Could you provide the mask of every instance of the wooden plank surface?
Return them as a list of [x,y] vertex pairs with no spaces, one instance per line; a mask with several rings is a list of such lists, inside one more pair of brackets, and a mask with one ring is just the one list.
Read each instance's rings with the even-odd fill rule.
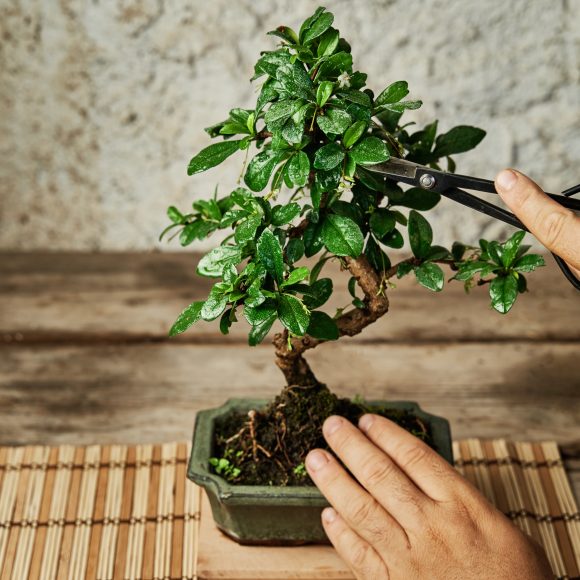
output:
[[[273,396],[282,385],[282,377],[272,363],[272,350],[268,344],[252,349],[246,346],[247,327],[242,321],[228,337],[221,337],[214,324],[201,324],[181,338],[168,340],[165,334],[179,311],[192,300],[205,297],[209,284],[195,275],[196,258],[188,254],[0,254],[0,444],[41,443],[135,443],[189,439],[195,410],[220,403],[230,396]],[[529,278],[531,290],[506,318],[490,311],[484,288],[465,296],[460,284],[451,284],[440,294],[430,293],[409,280],[400,281],[389,293],[392,311],[358,337],[323,346],[308,354],[315,370],[338,394],[419,401],[428,410],[449,417],[455,437],[505,437],[515,439],[556,439],[562,446],[577,490],[580,483],[580,368],[580,299],[548,258],[549,266]],[[343,282],[335,268],[330,270],[338,289],[334,305],[348,304]]]

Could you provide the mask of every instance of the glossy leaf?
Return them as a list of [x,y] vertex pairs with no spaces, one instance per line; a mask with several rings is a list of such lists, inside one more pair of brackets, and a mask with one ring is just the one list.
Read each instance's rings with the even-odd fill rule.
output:
[[330,143],[321,147],[316,151],[313,164],[316,169],[324,170],[328,171],[334,168],[341,163],[344,158],[345,154],[343,150],[338,143]]
[[292,264],[296,262],[301,259],[304,255],[304,242],[299,238],[292,238],[288,243],[285,249],[285,253],[288,263]]
[[287,224],[293,221],[301,212],[301,208],[299,204],[293,202],[286,205],[280,206],[275,207],[272,211],[272,216],[271,223],[275,226],[279,226]]
[[279,287],[286,287],[291,286],[300,282],[308,277],[310,273],[308,267],[300,267],[291,271],[286,280],[285,279]]
[[436,140],[435,148],[432,155],[437,158],[465,152],[472,149],[480,143],[487,133],[484,130],[470,126],[456,126],[448,132],[439,136]]
[[365,138],[354,145],[350,152],[350,154],[356,163],[360,165],[370,165],[382,162],[388,160],[390,156],[386,144],[377,137],[372,136]]
[[375,105],[379,106],[387,104],[395,103],[402,100],[409,92],[407,81],[396,81],[383,90],[375,99]]
[[526,273],[534,271],[536,268],[540,267],[545,266],[545,261],[543,257],[539,255],[535,254],[529,254],[521,257],[517,259],[513,265],[514,270],[518,272]]
[[280,284],[283,280],[284,268],[282,248],[279,241],[270,229],[265,229],[262,233],[257,244],[257,257],[266,269],[269,274]]
[[244,179],[246,185],[253,191],[258,192],[262,190],[266,187],[275,167],[284,158],[284,152],[268,149],[257,154],[249,164]]
[[198,301],[191,304],[183,310],[169,331],[169,336],[174,336],[184,332],[187,330],[196,322],[201,319],[201,313],[204,303],[203,301]]
[[396,199],[389,198],[392,204],[394,205],[406,207],[421,211],[428,211],[437,205],[441,199],[441,195],[434,191],[427,190],[420,188],[411,188],[403,193],[403,195]]
[[333,281],[329,278],[320,278],[312,283],[303,293],[303,300],[305,304],[309,309],[313,310],[320,307],[326,303],[332,294],[333,290]]
[[234,153],[240,149],[241,140],[229,140],[213,144],[207,147],[191,159],[187,172],[189,176],[209,169],[218,165]]
[[309,325],[306,333],[316,339],[327,340],[337,340],[339,337],[339,330],[335,321],[326,313],[320,311],[316,311],[311,313]]
[[503,265],[507,268],[509,268],[515,260],[522,241],[525,236],[525,231],[517,231],[505,242],[502,244],[503,248],[501,258]]
[[347,112],[340,109],[328,109],[324,115],[318,115],[316,121],[321,130],[328,135],[342,135],[348,128],[351,124],[352,120],[350,116]]
[[212,288],[207,299],[204,304],[201,310],[201,318],[207,321],[211,321],[219,317],[223,313],[226,308],[228,300],[228,296],[225,290],[226,285],[222,283],[217,283]]
[[298,336],[303,336],[307,331],[310,319],[310,313],[307,307],[303,304],[301,300],[290,294],[281,294],[278,306],[278,316],[283,325],[291,332]]
[[489,291],[492,307],[497,311],[503,314],[507,313],[512,307],[517,297],[518,291],[518,283],[514,276],[510,275],[498,276],[491,282]]
[[426,262],[414,269],[417,280],[421,285],[430,290],[437,292],[442,290],[444,283],[444,274],[442,269],[437,264],[430,262]]
[[201,259],[197,267],[197,273],[202,276],[209,277],[220,277],[225,267],[231,264],[238,264],[241,260],[241,251],[238,246],[224,245],[213,249]]
[[362,233],[358,225],[350,218],[338,215],[328,215],[324,221],[322,229],[322,238],[327,249],[336,255],[343,256],[357,257],[362,253],[364,240]]
[[379,239],[383,237],[394,229],[396,225],[396,221],[393,212],[387,209],[379,208],[373,212],[370,218],[369,223],[371,230]]
[[310,170],[310,163],[307,153],[300,151],[291,157],[288,163],[287,172],[288,177],[295,187],[302,187],[306,185],[308,181]]
[[415,257],[421,258],[426,256],[431,246],[433,235],[431,226],[423,216],[414,210],[410,211],[408,224],[409,240],[411,248]]
[[368,124],[364,121],[355,121],[346,131],[343,137],[342,141],[345,148],[349,149],[356,143],[366,130]]

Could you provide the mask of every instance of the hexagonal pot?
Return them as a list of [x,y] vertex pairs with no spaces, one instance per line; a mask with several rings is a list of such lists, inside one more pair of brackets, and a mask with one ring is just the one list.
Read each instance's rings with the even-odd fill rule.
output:
[[[330,505],[316,487],[308,486],[252,486],[231,484],[210,470],[209,460],[213,455],[214,427],[216,419],[236,411],[245,412],[266,406],[269,401],[260,399],[230,399],[221,407],[201,411],[197,414],[194,432],[192,451],[188,468],[188,478],[205,489],[209,499],[214,520],[219,529],[238,543],[252,545],[297,545],[311,543],[329,543],[319,519],[322,509]],[[448,420],[424,412],[416,402],[398,401],[375,401],[365,403],[374,408],[388,408],[410,411],[429,425],[435,450],[449,462],[453,463],[450,429]]]

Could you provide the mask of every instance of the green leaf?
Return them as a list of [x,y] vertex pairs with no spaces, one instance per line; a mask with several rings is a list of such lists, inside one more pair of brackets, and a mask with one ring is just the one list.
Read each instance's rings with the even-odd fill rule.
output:
[[433,291],[438,292],[442,290],[444,282],[444,274],[442,269],[436,264],[431,262],[427,262],[415,268],[415,274],[418,282],[424,287]]
[[518,284],[516,278],[510,274],[506,276],[498,276],[491,282],[489,291],[492,307],[497,311],[503,314],[507,313],[513,305],[517,297],[518,291]]
[[301,27],[300,38],[301,44],[306,45],[326,32],[332,24],[334,20],[333,14],[329,12],[321,12],[309,23],[307,28],[303,30]]
[[224,245],[213,249],[201,259],[197,267],[197,273],[202,276],[209,277],[220,277],[224,269],[231,264],[238,264],[241,260],[241,250],[238,246]]
[[312,310],[321,306],[326,303],[332,294],[333,290],[333,281],[329,278],[322,278],[315,281],[303,291],[303,301],[308,308]]
[[332,108],[327,110],[325,115],[319,115],[316,120],[318,125],[323,132],[328,135],[342,135],[350,125],[352,121],[351,117],[347,112],[340,109],[336,109]]
[[328,79],[337,79],[339,75],[345,72],[349,74],[352,72],[352,54],[342,51],[332,55],[322,62],[321,63],[316,74],[315,81],[318,81]]
[[180,242],[182,246],[186,246],[192,243],[196,239],[203,239],[211,232],[217,228],[217,224],[200,219],[185,226],[181,232],[180,237]]
[[453,243],[451,252],[454,260],[456,261],[460,261],[463,257],[467,249],[465,245],[457,241]]
[[397,278],[400,279],[406,275],[413,271],[414,267],[411,263],[407,262],[403,262],[398,265],[397,272]]
[[204,149],[194,157],[190,161],[187,172],[189,176],[204,171],[218,165],[234,153],[239,150],[240,146],[241,140],[228,140],[218,143],[212,144]]
[[233,321],[235,321],[235,314],[233,314],[234,318],[232,320],[232,313],[234,312],[232,308],[228,309],[222,314],[219,325],[220,331],[223,335],[229,335],[229,330],[231,326]]
[[411,188],[406,191],[403,194],[400,198],[394,199],[389,198],[389,201],[394,205],[406,207],[422,211],[428,211],[437,205],[441,199],[441,195],[435,191],[431,191],[420,188]]
[[290,272],[287,279],[283,281],[280,287],[284,287],[291,286],[307,278],[310,273],[308,267],[299,267]]
[[369,225],[372,232],[380,239],[395,228],[396,222],[394,215],[391,211],[383,208],[377,208],[372,214],[369,221]]
[[334,86],[334,83],[328,81],[324,81],[320,83],[317,89],[316,98],[317,105],[320,107],[324,106],[332,94]]
[[501,255],[501,259],[503,264],[506,268],[510,267],[516,258],[518,251],[522,241],[525,236],[525,231],[517,231],[505,242],[502,244],[503,250]]
[[276,102],[272,104],[266,113],[264,119],[268,129],[272,131],[281,129],[286,121],[303,106],[303,101],[294,99],[288,99]]
[[383,90],[375,100],[375,105],[378,106],[395,103],[402,100],[409,92],[407,81],[396,81]]
[[250,346],[255,346],[261,343],[267,335],[275,321],[277,320],[278,316],[276,312],[266,319],[252,327],[249,334],[249,338],[248,342]]
[[196,322],[201,318],[201,313],[204,303],[203,301],[196,301],[185,308],[178,317],[169,332],[169,336],[174,336],[184,332],[187,330]]
[[347,149],[349,149],[356,143],[366,130],[368,124],[364,121],[357,121],[349,127],[346,131],[342,139],[344,147]]
[[300,151],[290,158],[287,168],[287,175],[291,182],[297,187],[302,187],[306,185],[308,181],[310,169],[310,163],[307,153]]
[[228,300],[228,296],[225,290],[227,288],[227,284],[221,283],[217,283],[212,288],[209,295],[202,308],[201,313],[201,318],[207,321],[212,321],[221,315],[226,308]]
[[324,245],[322,237],[322,225],[318,223],[309,222],[304,232],[303,238],[306,257],[311,257],[321,250]]
[[235,228],[234,238],[237,243],[241,245],[255,238],[256,232],[261,223],[261,217],[259,216],[251,215],[237,224]]
[[321,311],[311,312],[310,322],[306,333],[316,339],[325,340],[337,340],[339,337],[339,331],[336,322],[327,314]]
[[244,179],[247,186],[253,191],[257,192],[262,190],[266,187],[275,167],[284,157],[284,152],[268,149],[257,154],[251,161],[248,166]]
[[425,257],[428,253],[432,243],[433,235],[431,226],[423,216],[414,210],[411,210],[409,217],[408,228],[410,245],[414,255],[419,258]]
[[288,243],[285,249],[285,252],[288,263],[292,264],[296,262],[301,259],[304,255],[304,242],[299,238],[292,238]]
[[340,164],[344,158],[345,154],[343,150],[338,143],[330,143],[323,146],[316,151],[314,159],[314,167],[317,169],[326,170],[330,170]]
[[310,319],[310,313],[307,307],[299,299],[292,295],[288,294],[281,294],[278,306],[278,316],[283,325],[291,332],[298,336],[303,336],[307,331]]
[[280,284],[283,280],[284,269],[282,248],[277,238],[270,229],[265,229],[262,233],[257,244],[257,255],[258,259],[263,265],[271,276]]
[[376,271],[380,273],[390,268],[391,264],[389,257],[387,255],[376,242],[373,236],[369,236],[365,250],[365,255],[370,263]]
[[365,138],[359,142],[351,149],[350,154],[356,163],[360,165],[376,164],[388,160],[390,156],[386,144],[377,137],[372,136]]
[[312,100],[314,95],[313,90],[313,83],[303,66],[298,60],[292,64],[287,64],[278,68],[276,76],[280,86],[287,94],[288,98],[300,98],[308,100]]
[[269,300],[264,303],[252,307],[244,304],[244,317],[248,322],[252,326],[259,324],[270,317],[277,312],[276,304],[273,300]]
[[249,346],[255,346],[262,342],[270,330],[273,324],[278,318],[277,310],[273,302],[269,302],[254,308],[244,307],[244,316],[252,327],[249,334]]
[[381,105],[376,112],[387,110],[396,113],[401,113],[407,110],[416,110],[422,106],[422,101],[418,100],[416,101],[402,101],[397,103],[387,104]]
[[291,55],[287,48],[282,48],[277,50],[264,53],[257,62],[254,68],[255,73],[252,81],[264,74],[267,74],[271,77],[275,77],[278,68],[283,65],[289,63],[291,60]]
[[183,222],[184,217],[182,213],[175,207],[174,206],[170,206],[167,210],[167,215],[170,220],[175,224],[179,224]]
[[284,225],[289,223],[297,217],[301,213],[301,208],[299,204],[293,202],[283,206],[276,206],[272,211],[272,218],[271,223],[275,226],[279,226]]
[[291,28],[286,26],[279,26],[275,30],[267,32],[267,35],[277,36],[277,37],[281,38],[291,44],[298,44],[299,41],[298,36],[295,31]]
[[530,254],[521,257],[514,262],[513,266],[514,270],[518,272],[527,273],[533,271],[539,267],[545,266],[545,261],[543,257],[539,255],[535,254]]
[[340,97],[363,108],[364,109],[368,109],[370,115],[371,102],[370,97],[364,92],[356,90],[350,89],[345,89],[347,90],[342,90],[339,94]]
[[321,38],[317,50],[317,55],[319,58],[332,55],[336,48],[338,44],[339,40],[339,31],[331,28],[324,33]]
[[477,260],[473,261],[471,260],[459,264],[457,272],[453,279],[461,281],[465,281],[469,280],[478,273],[482,277],[486,276],[492,273],[497,267],[496,265],[485,261]]
[[328,215],[324,221],[322,229],[322,237],[324,244],[329,251],[339,256],[349,256],[355,258],[359,256],[363,250],[364,239],[361,231],[358,225],[350,218],[338,215]]
[[435,148],[433,152],[433,157],[438,158],[465,152],[477,146],[485,136],[486,132],[478,128],[470,126],[457,126],[446,133],[438,136],[436,141]]
[[402,248],[404,244],[404,240],[402,235],[400,231],[396,229],[394,229],[382,238],[380,240],[381,243],[389,247],[396,249]]

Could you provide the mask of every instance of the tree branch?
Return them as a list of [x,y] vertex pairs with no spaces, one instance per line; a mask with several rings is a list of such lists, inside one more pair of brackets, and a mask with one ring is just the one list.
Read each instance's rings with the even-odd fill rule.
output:
[[[364,255],[357,258],[345,258],[346,267],[357,282],[364,294],[365,308],[357,308],[341,315],[336,321],[340,336],[354,336],[386,313],[389,307],[389,302],[384,292],[382,280]],[[319,384],[303,355],[305,351],[314,348],[319,344],[326,341],[307,336],[289,339],[288,331],[284,331],[275,335],[273,342],[276,354],[276,363],[286,377],[287,384],[312,385]]]

